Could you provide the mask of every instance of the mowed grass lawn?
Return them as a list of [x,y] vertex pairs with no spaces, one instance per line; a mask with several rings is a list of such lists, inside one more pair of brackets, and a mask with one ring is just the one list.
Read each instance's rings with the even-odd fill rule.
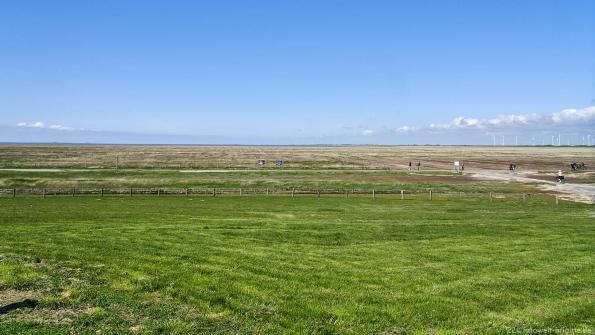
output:
[[563,202],[557,207],[551,199],[532,199],[524,203],[506,199],[417,199],[401,200],[397,197],[283,197],[104,197],[0,198],[0,306],[30,298],[40,302],[36,308],[19,308],[0,315],[0,333],[95,334],[133,333],[198,334],[270,334],[293,333],[322,334],[402,334],[406,333],[475,334],[523,333],[548,327],[585,330],[593,328],[595,285],[595,208],[590,205]]

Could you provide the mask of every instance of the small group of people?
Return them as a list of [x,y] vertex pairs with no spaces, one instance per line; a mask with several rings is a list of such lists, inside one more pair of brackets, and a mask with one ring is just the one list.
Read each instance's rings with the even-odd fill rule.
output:
[[[417,170],[419,171],[421,168],[421,163],[418,161],[416,165]],[[408,163],[409,169],[410,172],[412,169],[412,163],[411,161]]]
[[[583,162],[574,162],[570,164],[570,166],[572,171],[575,171],[586,168],[585,167],[585,163]],[[557,175],[556,177],[556,181],[559,183],[564,183],[565,179],[562,170],[559,170]]]
[[585,167],[585,163],[583,162],[574,162],[570,164],[572,171],[575,171],[586,168]]

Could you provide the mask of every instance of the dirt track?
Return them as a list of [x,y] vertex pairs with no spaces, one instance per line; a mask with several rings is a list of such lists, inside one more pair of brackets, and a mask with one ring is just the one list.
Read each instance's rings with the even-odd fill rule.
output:
[[[536,184],[541,189],[545,191],[558,193],[564,199],[592,204],[595,203],[595,185],[589,184],[578,184],[568,183],[560,184],[556,182],[532,178],[527,175],[538,173],[535,171],[529,171],[520,173],[516,172],[512,173],[508,171],[482,170],[475,173],[471,176],[483,180],[510,182],[518,182],[530,184]],[[553,175],[551,179],[555,179]]]

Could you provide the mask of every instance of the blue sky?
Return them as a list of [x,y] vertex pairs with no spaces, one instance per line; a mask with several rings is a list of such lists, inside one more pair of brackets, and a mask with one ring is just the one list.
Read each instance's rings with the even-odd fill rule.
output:
[[494,136],[503,137],[509,145],[515,136],[524,144],[545,141],[560,133],[562,145],[571,140],[578,145],[588,134],[595,139],[595,62],[595,2],[587,1],[214,1],[4,1],[0,3],[0,141],[61,142],[206,143],[271,144],[353,143],[396,144],[492,144]]

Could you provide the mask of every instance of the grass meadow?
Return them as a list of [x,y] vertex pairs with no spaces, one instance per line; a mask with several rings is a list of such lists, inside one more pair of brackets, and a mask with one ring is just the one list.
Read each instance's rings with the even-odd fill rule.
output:
[[592,330],[595,305],[595,245],[594,206],[565,202],[556,207],[551,198],[533,198],[524,203],[509,199],[412,199],[326,196],[274,197],[104,197],[85,196],[79,197],[0,197],[0,301],[36,300],[36,308],[19,308],[0,315],[0,334],[282,334],[486,334],[527,333],[546,328]]
[[193,170],[192,172],[174,170],[126,169],[115,170],[111,169],[94,169],[82,170],[71,169],[54,171],[26,170],[12,171],[0,170],[0,188],[80,188],[131,188],[236,188],[307,189],[335,189],[422,190],[476,192],[518,192],[531,189],[529,185],[514,183],[500,183],[483,181],[468,175],[464,175],[442,170],[402,171],[375,170],[359,171],[329,170],[253,170],[237,171],[232,170],[210,171]]

